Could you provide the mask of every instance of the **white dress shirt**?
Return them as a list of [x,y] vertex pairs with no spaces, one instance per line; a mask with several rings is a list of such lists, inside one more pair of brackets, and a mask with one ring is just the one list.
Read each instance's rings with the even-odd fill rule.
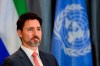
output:
[[[35,66],[32,55],[34,51],[31,50],[27,48],[22,45],[21,47],[24,51],[30,60],[33,65],[34,66]],[[43,65],[41,58],[40,59],[38,48],[36,51],[37,55],[38,54],[37,58],[40,66],[44,66]]]

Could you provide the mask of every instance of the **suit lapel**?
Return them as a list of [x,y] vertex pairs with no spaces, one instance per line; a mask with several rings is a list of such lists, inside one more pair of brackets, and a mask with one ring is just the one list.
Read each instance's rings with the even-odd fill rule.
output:
[[19,51],[19,54],[18,54],[20,58],[22,63],[23,63],[24,66],[33,66],[28,57],[25,53],[20,47],[18,51]]
[[39,50],[39,54],[43,64],[43,66],[50,66],[48,64],[49,62],[44,53],[40,51]]

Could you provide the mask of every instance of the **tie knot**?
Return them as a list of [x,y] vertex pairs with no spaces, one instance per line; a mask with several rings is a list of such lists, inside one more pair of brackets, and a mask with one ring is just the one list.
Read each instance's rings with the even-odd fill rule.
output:
[[35,52],[31,55],[34,57],[38,56],[37,55],[37,53]]

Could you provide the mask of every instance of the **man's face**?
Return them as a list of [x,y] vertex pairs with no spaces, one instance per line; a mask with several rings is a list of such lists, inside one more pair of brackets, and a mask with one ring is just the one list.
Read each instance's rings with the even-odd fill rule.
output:
[[41,27],[39,21],[36,19],[32,20],[29,20],[25,21],[25,23],[23,27],[22,31],[18,30],[18,34],[22,41],[22,44],[26,46],[27,45],[33,47],[38,47],[41,41],[42,33]]

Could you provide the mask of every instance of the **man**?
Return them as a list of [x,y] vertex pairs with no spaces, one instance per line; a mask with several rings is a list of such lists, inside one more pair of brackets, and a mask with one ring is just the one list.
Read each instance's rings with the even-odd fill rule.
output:
[[47,53],[43,52],[38,49],[39,44],[40,45],[42,34],[42,27],[41,29],[42,22],[41,18],[36,15],[36,14],[29,12],[28,13],[24,13],[24,14],[20,16],[19,20],[17,22],[17,31],[18,35],[20,38],[22,42],[22,45],[17,52],[16,52],[7,58],[5,60],[3,66],[58,66],[58,64],[55,58],[53,58],[55,57]]

